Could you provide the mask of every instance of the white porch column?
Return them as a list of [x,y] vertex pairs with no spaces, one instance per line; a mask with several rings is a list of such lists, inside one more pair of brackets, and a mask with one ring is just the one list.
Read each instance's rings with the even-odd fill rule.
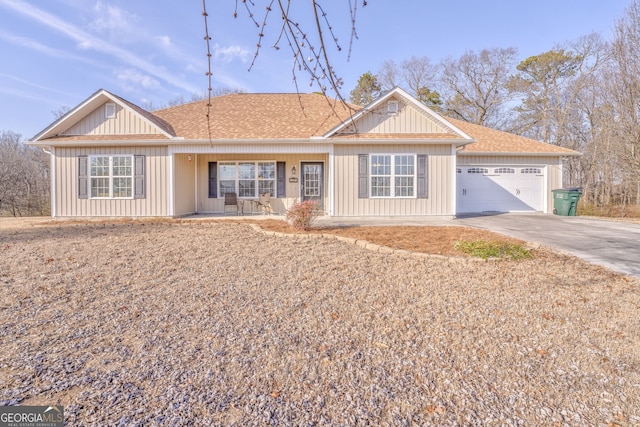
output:
[[334,188],[334,147],[332,144],[329,148],[328,159],[328,183],[329,209],[328,213],[330,217],[334,215],[334,197],[335,193]]
[[451,147],[451,178],[450,182],[452,183],[451,194],[451,204],[452,210],[451,214],[455,217],[457,214],[457,153],[456,146],[452,144]]
[[169,175],[168,180],[169,182],[167,194],[168,200],[167,212],[169,216],[173,217],[175,210],[175,201],[174,197],[175,191],[175,184],[174,161],[174,152],[173,147],[169,146],[168,151],[167,170]]

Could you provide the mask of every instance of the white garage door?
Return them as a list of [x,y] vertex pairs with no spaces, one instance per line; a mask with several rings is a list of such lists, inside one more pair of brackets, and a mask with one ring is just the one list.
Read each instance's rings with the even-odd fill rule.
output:
[[458,166],[457,171],[457,213],[502,212],[521,212],[544,211],[544,187],[545,183],[544,176],[545,171],[544,167],[518,166]]

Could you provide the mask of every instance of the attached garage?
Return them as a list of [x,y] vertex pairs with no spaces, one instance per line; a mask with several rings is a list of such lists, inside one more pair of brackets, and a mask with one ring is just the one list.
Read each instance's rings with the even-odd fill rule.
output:
[[476,141],[457,150],[456,163],[456,214],[504,212],[536,212],[551,213],[553,206],[552,190],[563,186],[562,171],[563,158],[581,155],[575,151],[454,119],[446,118],[454,125],[472,137]]
[[519,165],[498,166],[473,165],[469,166],[458,166],[457,171],[457,213],[505,212],[541,212],[545,210],[545,175],[546,167],[538,165],[531,166]]

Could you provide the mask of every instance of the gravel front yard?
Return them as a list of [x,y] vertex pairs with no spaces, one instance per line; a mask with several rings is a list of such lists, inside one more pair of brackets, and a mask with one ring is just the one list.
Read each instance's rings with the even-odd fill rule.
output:
[[68,425],[399,425],[620,425],[640,425],[640,280],[620,276],[571,258],[539,252],[534,260],[487,262],[458,258],[417,259],[397,254],[376,253],[353,244],[322,238],[264,236],[245,224],[200,222],[119,222],[0,228],[0,405],[30,405],[63,404]]

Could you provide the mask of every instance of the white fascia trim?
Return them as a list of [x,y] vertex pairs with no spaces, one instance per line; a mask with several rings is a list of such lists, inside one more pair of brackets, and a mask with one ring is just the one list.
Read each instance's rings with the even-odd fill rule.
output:
[[394,89],[393,93],[397,93],[408,101],[412,103],[415,107],[424,111],[434,119],[438,121],[445,126],[451,129],[456,133],[462,137],[470,142],[475,142],[475,140],[470,136],[454,125],[449,122],[443,117],[425,105],[419,102],[416,98],[412,96],[402,89],[398,87]]
[[370,145],[382,145],[380,144],[388,145],[392,144],[399,145],[397,144],[416,145],[452,145],[455,147],[460,147],[477,141],[476,140],[444,139],[428,139],[424,138],[414,139],[391,139],[349,138],[345,139],[331,138],[329,141],[334,144],[339,145],[359,145],[363,146]]
[[460,151],[456,154],[461,157],[464,156],[504,156],[527,157],[573,157],[582,156],[582,153],[578,153],[574,154],[570,153],[558,153],[536,152],[495,152],[479,151],[475,152],[467,151]]
[[395,87],[384,94],[376,100],[366,106],[334,128],[328,132],[322,137],[327,138],[345,128],[349,122],[351,123],[356,121],[362,116],[373,110],[383,103],[396,94],[410,103],[414,105],[415,108],[424,112],[446,127],[452,130],[470,143],[476,141],[460,129],[449,122],[437,113],[420,102],[408,93],[399,87]]
[[256,145],[279,144],[309,144],[311,140],[315,143],[319,142],[315,137],[307,138],[298,138],[288,139],[284,138],[280,139],[215,139],[211,140],[205,139],[186,139],[181,137],[180,139],[174,137],[173,140],[179,140],[180,144],[203,145],[242,145],[251,144]]
[[82,110],[95,103],[97,104],[99,98],[103,97],[129,111],[149,125],[157,130],[168,138],[172,138],[173,136],[148,119],[137,111],[126,104],[113,94],[104,89],[100,89],[90,96],[76,107],[65,114],[42,131],[35,135],[30,142],[36,142],[42,137],[47,135],[57,129],[64,129],[63,124],[73,117],[82,112]]
[[166,140],[93,140],[95,141],[69,140],[61,141],[57,143],[49,140],[45,140],[41,142],[27,142],[24,144],[37,147],[102,147],[107,145],[112,146],[168,146],[170,141]]
[[98,96],[103,95],[104,89],[100,89],[86,99],[77,106],[74,109],[70,110],[43,130],[31,138],[31,141],[27,141],[27,145],[36,145],[32,143],[38,140],[42,136],[47,134],[51,131],[57,127],[59,127],[71,117],[95,100]]

